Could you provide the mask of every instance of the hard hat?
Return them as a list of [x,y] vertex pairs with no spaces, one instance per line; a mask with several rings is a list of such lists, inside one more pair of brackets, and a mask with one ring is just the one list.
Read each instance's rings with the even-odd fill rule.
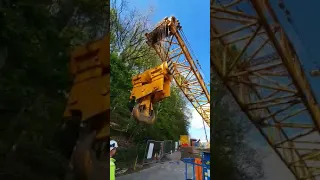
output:
[[113,149],[118,147],[118,145],[116,141],[115,140],[111,140],[110,143],[110,151],[113,150]]

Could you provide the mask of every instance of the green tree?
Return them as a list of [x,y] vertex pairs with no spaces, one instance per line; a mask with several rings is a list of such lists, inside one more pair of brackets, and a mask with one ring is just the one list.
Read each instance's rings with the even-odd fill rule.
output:
[[61,121],[66,101],[65,95],[69,90],[71,84],[68,66],[70,50],[75,46],[83,44],[99,38],[108,31],[108,25],[109,17],[107,11],[109,7],[107,1],[95,0],[90,1],[84,0],[52,1],[47,0],[41,1],[31,0],[27,1],[21,0],[14,1],[1,1],[0,6],[0,39],[1,43],[0,48],[0,100],[1,111],[0,116],[1,121],[0,140],[0,179],[62,179],[68,160],[61,155],[55,142],[55,133]]
[[[214,178],[220,179],[233,180],[262,179],[264,174],[262,168],[262,163],[261,158],[256,151],[246,143],[244,142],[246,133],[253,127],[250,125],[248,120],[244,118],[238,118],[242,116],[240,111],[230,107],[235,105],[224,87],[220,84],[215,84],[214,88],[211,88],[211,92],[215,97],[210,106],[215,108],[211,113],[211,117],[214,121],[211,137],[213,144],[211,147],[213,171],[212,173]],[[211,78],[217,80],[217,78]]]
[[[130,94],[130,90],[132,89],[131,78],[135,75],[160,64],[162,62],[153,49],[146,44],[144,34],[151,30],[148,26],[149,15],[142,14],[138,11],[129,7],[126,1],[116,2],[118,1],[111,1],[111,20],[110,22],[111,36],[111,121],[118,125],[115,129],[122,131],[126,137],[128,142],[130,140],[137,144],[141,144],[142,148],[142,156],[145,146],[145,140],[149,138],[155,140],[178,140],[181,134],[188,134],[190,112],[187,107],[187,102],[181,93],[179,88],[171,86],[171,95],[170,97],[155,105],[157,119],[155,124],[149,125],[138,123],[131,118],[131,111],[132,105],[129,100]],[[123,160],[130,161],[124,151],[118,153],[118,162]],[[128,149],[127,153],[131,158],[135,158]]]
[[[252,127],[249,120],[243,117],[242,113],[231,96],[227,89],[223,84],[219,77],[214,72],[214,68],[211,71],[211,83],[210,87],[212,99],[211,103],[211,107],[215,107],[211,111],[211,117],[213,124],[211,137],[212,141],[211,152],[211,159],[213,172],[212,172],[214,179],[239,180],[264,179],[264,173],[262,167],[262,159],[255,150],[248,144],[244,142],[246,134],[249,132]],[[212,58],[215,60],[221,59],[223,55],[221,45],[215,43],[215,53]],[[232,47],[230,51],[226,54],[227,64],[231,63],[233,58],[236,57],[237,51],[236,47]]]

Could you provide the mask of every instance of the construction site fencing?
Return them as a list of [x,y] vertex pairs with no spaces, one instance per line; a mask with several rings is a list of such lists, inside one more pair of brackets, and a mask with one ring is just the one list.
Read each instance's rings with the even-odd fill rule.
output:
[[149,164],[153,163],[160,162],[164,155],[170,154],[176,152],[174,151],[178,151],[179,143],[178,141],[169,140],[159,141],[152,140],[148,140],[145,148],[145,152],[143,157],[143,161],[142,164]]
[[175,144],[175,151],[178,151],[179,145],[180,147],[180,142],[178,141],[176,141]]
[[124,145],[120,146],[117,148],[117,152],[115,157],[117,161],[117,168],[132,168],[136,165],[135,164],[140,162],[143,161],[143,158],[146,144],[144,143],[140,143],[142,144],[128,145]]
[[148,140],[147,143],[145,150],[143,162],[144,165],[158,162],[163,158],[164,154],[164,141],[162,141]]
[[165,140],[164,143],[164,154],[170,154],[174,152],[175,150],[175,142],[171,140]]

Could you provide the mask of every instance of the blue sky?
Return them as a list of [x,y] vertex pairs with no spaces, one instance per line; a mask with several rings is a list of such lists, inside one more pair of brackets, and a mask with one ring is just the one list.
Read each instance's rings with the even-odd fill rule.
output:
[[[318,99],[320,98],[320,77],[316,78],[309,75],[309,71],[316,68],[320,68],[320,56],[319,52],[320,46],[319,47],[320,38],[319,34],[320,30],[320,24],[318,23],[320,16],[318,7],[320,6],[320,1],[311,1],[307,3],[300,1],[284,1],[287,8],[290,12],[292,18],[298,29],[300,34],[304,40],[304,45],[300,42],[298,37],[294,31],[292,27],[286,20],[283,11],[279,8],[277,3],[273,0],[272,6],[276,12],[280,21],[282,25],[286,30],[289,37],[293,42],[298,54],[300,55],[300,59],[307,73],[308,78],[311,85]],[[316,63],[312,62],[316,60]]]
[[[304,3],[301,1],[284,1],[286,8],[290,11],[291,17],[293,21],[297,27],[295,28],[299,31],[299,35],[294,31],[293,27],[289,24],[283,11],[279,8],[277,0],[270,0],[272,6],[277,15],[282,27],[286,30],[287,35],[292,42],[298,54],[303,67],[305,71],[307,77],[315,95],[317,100],[319,101],[320,95],[320,77],[310,77],[310,71],[320,67],[320,54],[318,53],[320,48],[319,44],[320,40],[319,31],[320,33],[320,24],[317,23],[320,16],[317,8],[320,4],[320,1],[313,1],[309,3]],[[262,139],[263,138],[257,135],[256,140]],[[303,43],[299,38],[300,35],[303,39]]]
[[[319,100],[320,96],[320,77],[311,77],[309,74],[310,71],[316,68],[320,68],[320,56],[319,52],[320,48],[319,44],[320,40],[319,31],[320,33],[320,24],[318,23],[320,16],[318,7],[320,6],[320,1],[308,1],[308,3],[301,1],[284,1],[287,8],[290,11],[291,17],[296,25],[299,32],[299,36],[302,36],[304,42],[302,44],[297,35],[294,31],[293,27],[289,24],[285,17],[284,12],[279,8],[278,4],[278,0],[270,0],[271,4],[277,15],[283,28],[285,29],[287,34],[293,43],[297,52],[299,56],[310,84],[318,100]],[[293,176],[280,160],[278,156],[272,153],[264,161],[264,169],[268,180],[280,180],[284,179],[293,180],[294,178]],[[264,148],[262,149],[271,151],[271,148]],[[263,138],[261,136],[255,140]]]
[[[183,30],[195,53],[198,58],[204,72],[206,80],[209,80],[210,74],[210,44],[209,46],[210,38],[210,30],[209,0],[205,1],[190,1],[174,0],[131,0],[129,5],[138,8],[142,13],[147,11],[151,6],[154,11],[151,17],[151,23],[156,24],[166,16],[174,15],[180,20]],[[276,0],[270,0],[271,3],[279,18],[282,25],[286,30],[289,37],[293,42],[302,63],[306,71],[306,74],[313,89],[318,99],[320,96],[320,78],[310,77],[309,72],[310,71],[320,65],[319,45],[320,39],[318,32],[320,32],[320,24],[316,22],[319,18],[318,9],[320,1],[312,1],[312,3],[304,3],[301,1],[285,1],[285,4],[290,11],[293,19],[304,40],[304,45],[300,42],[292,27],[285,19],[284,13],[279,8]],[[191,136],[198,138],[204,137],[203,126],[201,129],[198,120],[197,114],[193,112],[194,116],[195,116],[192,121],[192,127],[190,131]]]
[[[210,11],[209,6],[210,4],[210,0],[194,1],[188,1],[188,2],[181,0],[133,0],[128,2],[130,3],[129,6],[133,6],[143,13],[147,11],[151,6],[154,11],[151,17],[151,23],[155,25],[157,23],[167,16],[174,16],[179,19],[183,30],[192,48],[198,59],[204,74],[204,78],[207,84],[209,84],[210,79]],[[191,127],[189,131],[191,137],[200,139],[205,140],[205,135],[200,115],[192,108],[190,106],[193,116],[191,120]],[[210,140],[210,129],[206,125],[206,131]]]
[[[207,79],[210,77],[210,47],[209,43],[210,39],[210,19],[209,0],[195,1],[169,0],[131,0],[130,4],[142,11],[146,11],[151,5],[154,9],[154,12],[151,18],[153,24],[157,23],[166,16],[174,15],[179,19],[186,35],[194,51],[198,58]],[[297,26],[300,33],[304,40],[304,45],[300,42],[298,37],[291,26],[286,20],[283,12],[278,6],[278,0],[270,0],[271,4],[275,11],[281,23],[295,47],[305,70],[310,83],[318,100],[320,97],[320,77],[310,77],[309,72],[316,68],[320,68],[320,34],[320,23],[318,23],[320,16],[319,9],[320,1],[308,1],[308,3],[301,1],[284,1],[287,8],[290,10],[291,16]],[[270,179],[276,180],[279,179],[293,179],[292,175],[280,161],[279,157],[275,156],[271,158],[267,158],[266,166],[265,170]],[[201,121],[197,120],[200,118],[197,114],[193,112],[194,117],[192,121],[192,128],[190,131],[191,136],[197,138],[204,138],[204,133]]]

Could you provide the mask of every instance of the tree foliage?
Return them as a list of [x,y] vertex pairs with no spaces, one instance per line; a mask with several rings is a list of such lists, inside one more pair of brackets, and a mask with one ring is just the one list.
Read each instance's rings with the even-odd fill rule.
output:
[[61,121],[66,102],[65,95],[69,90],[71,84],[68,66],[70,50],[77,45],[81,45],[99,38],[108,31],[108,23],[109,19],[108,10],[109,6],[107,1],[95,0],[69,0],[59,1],[45,0],[41,1],[33,0],[0,1],[0,65],[0,117],[1,121],[0,140],[0,179],[62,179],[68,162],[60,154],[55,142],[55,134]]
[[149,32],[151,24],[149,20],[149,14],[143,14],[136,9],[130,6],[128,2],[124,0],[112,0],[111,3],[110,27],[111,31],[111,42],[110,44],[112,52],[118,52],[121,59],[125,60],[127,66],[137,68],[138,72],[142,72],[147,69],[153,67],[160,62],[158,58],[156,58],[156,53],[146,44],[145,37],[145,33]]
[[171,96],[158,104],[155,107],[157,114],[157,122],[153,125],[139,124],[132,119],[131,114],[131,109],[132,105],[129,100],[130,94],[130,90],[132,89],[131,78],[135,75],[155,66],[160,64],[161,61],[154,51],[146,44],[144,34],[150,31],[148,23],[149,16],[141,14],[139,11],[128,7],[128,3],[124,1],[119,2],[115,1],[112,1],[111,6],[111,19],[110,23],[111,31],[111,95],[111,121],[119,125],[121,130],[131,135],[135,141],[140,142],[147,138],[150,138],[156,140],[164,140],[168,139],[173,140],[178,140],[180,135],[187,134],[189,125],[188,120],[186,101],[181,94],[179,89],[173,86],[171,89]]
[[[213,122],[211,138],[213,142],[211,149],[211,159],[213,167],[212,166],[213,171],[212,174],[215,179],[238,180],[264,179],[264,173],[262,167],[262,157],[258,155],[258,152],[245,142],[245,137],[246,135],[252,127],[248,120],[244,118],[241,112],[233,99],[225,86],[223,86],[222,82],[214,72],[213,68],[211,71],[211,92],[210,94],[214,96],[213,101],[211,101],[211,107],[215,107],[211,112],[211,118]],[[216,44],[215,55],[213,60],[222,56],[222,47]],[[227,56],[228,62],[237,55],[237,49],[233,47]]]
[[[154,106],[156,113],[156,120],[155,124],[151,125],[136,122],[131,116],[131,111],[134,104],[129,100],[130,94],[130,90],[132,89],[131,78],[136,75],[148,69],[153,68],[162,62],[153,49],[146,44],[145,34],[151,30],[149,20],[149,14],[142,14],[135,9],[130,7],[126,1],[117,1],[113,0],[111,3],[111,15],[110,19],[111,39],[110,47],[111,55],[111,75],[110,79],[111,89],[111,122],[118,125],[114,129],[121,132],[122,136],[126,137],[126,142],[120,141],[123,138],[119,138],[120,143],[119,148],[116,155],[118,167],[129,167],[133,165],[137,154],[140,160],[143,158],[146,144],[146,140],[150,139],[155,140],[179,140],[180,135],[188,134],[189,122],[190,113],[183,95],[181,94],[181,90],[173,85],[171,87],[171,96],[164,100]],[[127,142],[131,142],[135,144],[133,147],[126,146]],[[111,138],[116,138],[115,135],[111,134]]]

